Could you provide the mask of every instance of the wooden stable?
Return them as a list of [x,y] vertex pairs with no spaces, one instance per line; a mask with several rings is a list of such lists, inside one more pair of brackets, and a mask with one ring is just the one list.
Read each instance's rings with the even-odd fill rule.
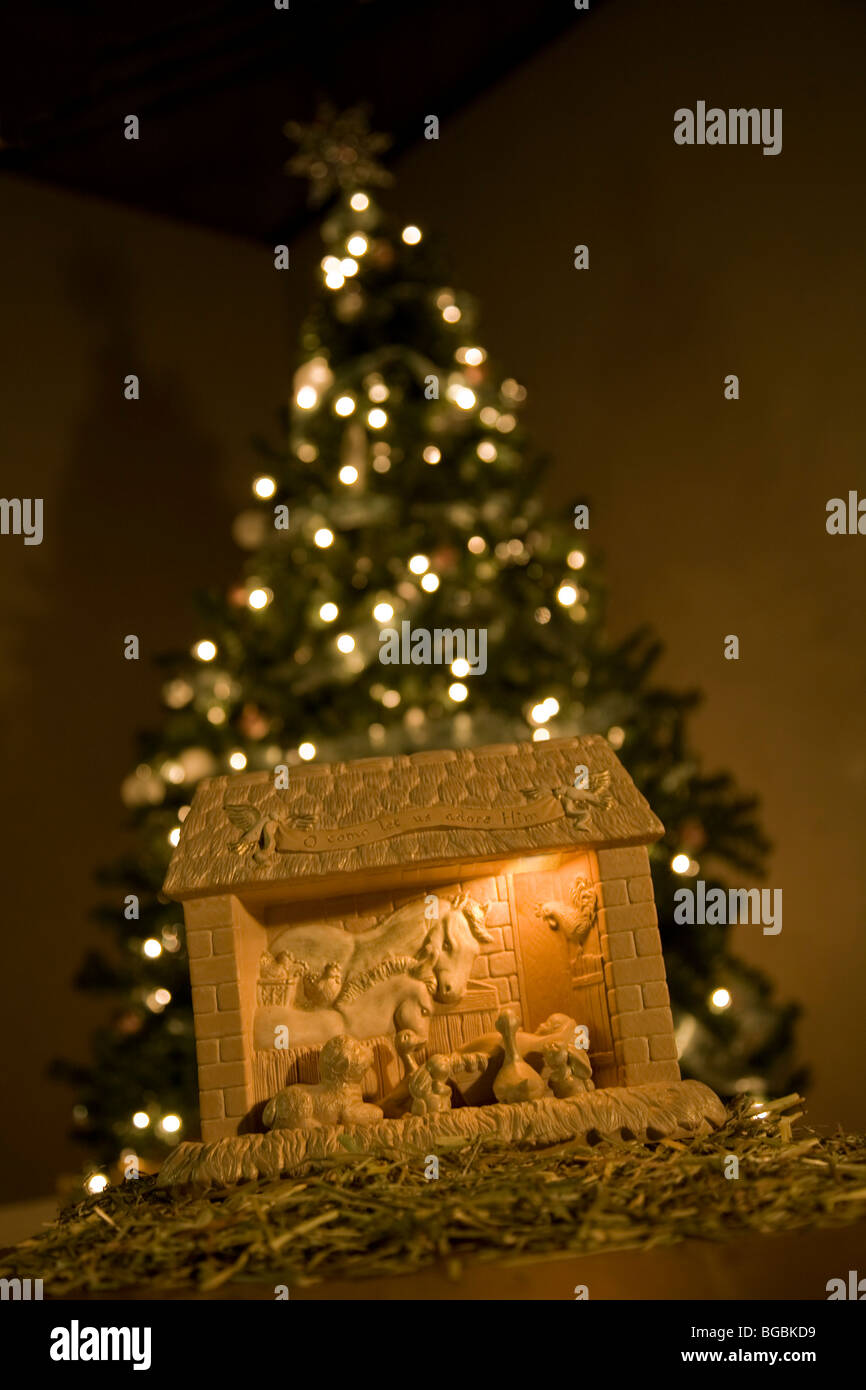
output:
[[[675,1084],[680,1078],[647,850],[664,830],[603,737],[590,737],[294,767],[281,788],[267,772],[214,779],[200,783],[169,869],[164,892],[184,903],[198,1056],[202,1132],[205,1142],[263,1131],[264,1104],[289,1082],[316,1080],[316,1061],[326,1034],[360,1037],[374,1048],[375,1064],[364,1089],[379,1098],[401,1077],[395,1040],[401,1029],[426,1040],[420,1054],[449,1051],[490,1030],[506,1004],[527,1030],[556,1014],[583,1024],[596,1088]],[[421,966],[428,971],[426,996],[419,982]],[[418,1001],[433,996],[429,1011]]]

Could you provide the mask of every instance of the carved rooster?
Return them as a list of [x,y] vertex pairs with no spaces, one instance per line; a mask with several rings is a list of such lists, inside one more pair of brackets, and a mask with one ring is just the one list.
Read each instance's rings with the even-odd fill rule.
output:
[[553,931],[562,930],[572,944],[578,947],[583,946],[595,922],[597,913],[597,899],[595,887],[585,879],[577,879],[573,886],[571,904],[554,900],[536,904],[536,916],[542,918]]
[[307,972],[304,977],[304,993],[311,1004],[318,1006],[325,1006],[331,1004],[339,995],[343,985],[342,968],[338,962],[332,961],[326,964],[321,972],[317,977],[313,977]]

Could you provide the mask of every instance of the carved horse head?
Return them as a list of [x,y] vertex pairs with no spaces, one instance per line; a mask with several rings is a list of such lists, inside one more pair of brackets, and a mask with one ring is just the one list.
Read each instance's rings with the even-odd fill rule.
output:
[[452,900],[443,899],[439,917],[431,925],[418,954],[420,959],[428,961],[435,977],[434,999],[441,1004],[455,1004],[462,998],[473,966],[482,943],[490,943],[493,939],[484,926],[489,904],[481,904],[462,891]]

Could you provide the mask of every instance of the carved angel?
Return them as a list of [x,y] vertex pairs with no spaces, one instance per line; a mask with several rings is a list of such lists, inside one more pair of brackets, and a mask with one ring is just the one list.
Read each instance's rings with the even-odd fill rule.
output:
[[241,833],[238,839],[230,844],[230,849],[241,855],[251,854],[256,863],[267,863],[274,853],[274,839],[277,827],[284,823],[292,828],[307,830],[315,824],[314,817],[307,815],[299,815],[282,818],[269,817],[248,803],[224,803],[223,809],[230,823]]

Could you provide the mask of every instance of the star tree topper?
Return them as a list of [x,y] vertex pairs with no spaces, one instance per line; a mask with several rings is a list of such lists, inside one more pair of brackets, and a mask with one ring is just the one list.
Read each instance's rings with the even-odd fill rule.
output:
[[392,176],[380,163],[377,156],[392,145],[390,136],[371,131],[369,125],[369,108],[362,104],[340,112],[328,101],[319,106],[315,119],[310,125],[290,120],[284,127],[284,133],[298,145],[298,153],[287,162],[285,168],[291,174],[308,178],[311,184],[309,201],[314,206],[320,205],[338,191],[346,192],[366,186],[384,186],[392,183]]

